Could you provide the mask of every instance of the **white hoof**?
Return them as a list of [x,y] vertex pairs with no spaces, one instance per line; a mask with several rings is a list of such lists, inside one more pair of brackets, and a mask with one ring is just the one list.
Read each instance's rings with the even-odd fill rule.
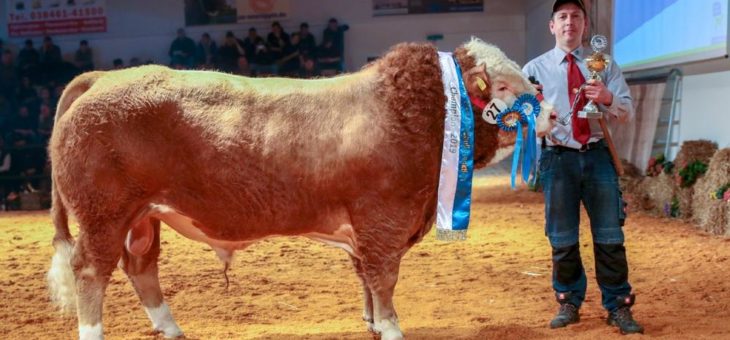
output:
[[103,340],[103,332],[102,325],[103,324],[99,323],[92,326],[79,325],[79,340]]
[[377,334],[379,332],[381,340],[403,340],[404,338],[402,333],[396,321],[388,320],[382,320],[376,324],[374,328]]
[[176,323],[171,314],[169,308],[164,301],[161,305],[155,308],[149,308],[145,307],[145,310],[153,324],[153,330],[156,332],[163,333],[165,338],[175,338],[183,336],[183,332]]

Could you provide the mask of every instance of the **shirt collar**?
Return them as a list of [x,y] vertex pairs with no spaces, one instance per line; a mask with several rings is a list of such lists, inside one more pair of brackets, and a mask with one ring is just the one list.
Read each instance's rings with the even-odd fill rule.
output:
[[[561,49],[559,47],[555,46],[551,53],[551,58],[555,64],[562,64],[565,60],[566,53]],[[584,59],[583,54],[585,48],[582,46],[580,46],[571,52],[574,56],[576,60],[581,61]]]

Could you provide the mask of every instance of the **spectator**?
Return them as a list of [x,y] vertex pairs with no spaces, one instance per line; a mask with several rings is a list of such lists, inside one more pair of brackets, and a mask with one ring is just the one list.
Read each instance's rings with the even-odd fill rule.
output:
[[8,210],[8,198],[13,200],[17,199],[17,195],[9,195],[12,191],[11,185],[10,181],[2,178],[11,176],[12,162],[12,156],[10,152],[5,148],[5,144],[4,140],[0,137],[0,211]]
[[251,76],[251,72],[250,67],[247,60],[242,54],[238,59],[237,68],[233,73],[237,75],[244,76]]
[[182,28],[177,30],[177,37],[171,44],[169,51],[169,55],[171,59],[171,67],[176,68],[192,68],[194,63],[194,59],[196,47],[195,42],[186,35],[185,31]]
[[44,104],[52,108],[56,107],[56,100],[51,94],[51,88],[49,87],[41,87],[39,91],[38,90],[39,100],[39,105],[44,105]]
[[301,42],[300,43],[300,38],[298,33],[293,33],[290,38],[290,44],[285,47],[283,57],[278,61],[279,73],[282,75],[287,76],[294,77],[298,76],[300,65],[300,54],[299,50]]
[[350,28],[346,25],[339,25],[338,21],[334,18],[330,18],[328,25],[323,32],[323,39],[322,44],[317,51],[317,65],[321,76],[333,76],[344,70],[343,62],[344,44],[344,32]]
[[5,98],[10,99],[14,97],[16,89],[18,85],[18,75],[15,68],[13,58],[12,52],[9,50],[3,50],[0,65],[0,96],[4,96]]
[[316,69],[316,61],[310,56],[301,56],[300,62],[301,66],[299,73],[299,78],[313,78],[318,76],[318,73]]
[[38,94],[35,88],[32,84],[30,78],[26,76],[21,77],[20,85],[16,91],[16,103],[19,105],[32,105],[37,103],[38,98]]
[[37,129],[37,135],[40,143],[46,146],[50,138],[53,127],[54,120],[54,116],[52,107],[47,104],[43,103],[40,105]]
[[29,108],[27,105],[21,105],[18,109],[17,114],[11,124],[12,131],[11,132],[11,140],[14,146],[21,146],[33,144],[37,141],[37,134],[36,134],[38,119],[37,117],[33,117]]
[[113,60],[113,69],[122,69],[124,68],[123,61],[121,58],[117,58]]
[[217,44],[213,41],[208,33],[203,33],[200,40],[197,45],[196,54],[196,61],[197,65],[201,68],[207,69],[211,69],[215,67],[215,58],[217,54]]
[[262,74],[273,73],[271,66],[274,63],[270,56],[268,48],[264,39],[258,36],[256,29],[252,27],[249,31],[248,35],[243,44],[252,74],[257,76]]
[[57,79],[60,68],[63,61],[60,48],[54,44],[50,36],[46,36],[43,41],[40,51],[40,65],[41,71],[44,75],[43,79],[46,81],[53,81]]
[[285,50],[290,43],[290,39],[289,35],[285,32],[279,22],[272,22],[271,31],[267,37],[267,42],[269,49],[270,56],[275,62],[280,63],[282,58],[284,57]]
[[231,73],[237,73],[239,62],[239,57],[246,57],[246,52],[243,46],[243,43],[236,38],[233,32],[227,31],[223,44],[218,50],[218,56],[217,61],[218,67],[221,71]]
[[38,51],[34,48],[32,39],[26,39],[24,45],[24,46],[18,53],[17,64],[18,62],[19,72],[21,76],[26,76],[30,77],[33,81],[38,81],[40,77],[39,75],[40,55]]
[[316,44],[314,35],[309,31],[309,27],[308,23],[304,22],[300,24],[299,38],[300,40],[299,46],[299,50],[300,54],[305,55],[314,56],[316,49]]
[[94,68],[92,51],[89,46],[87,40],[81,40],[79,47],[75,54],[74,58],[74,62],[77,68],[79,68],[83,72],[92,71]]
[[137,57],[131,57],[129,63],[129,67],[134,67],[141,66],[142,64],[141,60]]

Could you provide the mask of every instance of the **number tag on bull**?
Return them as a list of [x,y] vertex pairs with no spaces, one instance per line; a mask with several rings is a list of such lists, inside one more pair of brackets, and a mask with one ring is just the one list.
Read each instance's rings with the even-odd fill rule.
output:
[[482,117],[487,123],[492,124],[497,124],[496,116],[497,116],[499,112],[506,110],[508,106],[505,102],[499,99],[495,98],[485,107],[482,113]]

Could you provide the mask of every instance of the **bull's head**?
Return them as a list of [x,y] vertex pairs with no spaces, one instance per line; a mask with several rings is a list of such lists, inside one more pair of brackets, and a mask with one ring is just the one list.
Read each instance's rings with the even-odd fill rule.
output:
[[[477,38],[473,39],[456,50],[455,55],[463,71],[466,89],[473,104],[476,124],[475,133],[475,165],[480,167],[497,162],[507,156],[511,152],[516,140],[516,131],[507,132],[501,129],[495,124],[483,119],[482,111],[496,98],[511,108],[520,95],[527,94],[542,98],[534,87],[524,75],[518,65],[507,57],[500,49]],[[552,129],[556,115],[552,105],[540,99],[540,114],[535,117],[535,129],[538,137],[542,137]],[[484,147],[495,145],[499,147]]]

